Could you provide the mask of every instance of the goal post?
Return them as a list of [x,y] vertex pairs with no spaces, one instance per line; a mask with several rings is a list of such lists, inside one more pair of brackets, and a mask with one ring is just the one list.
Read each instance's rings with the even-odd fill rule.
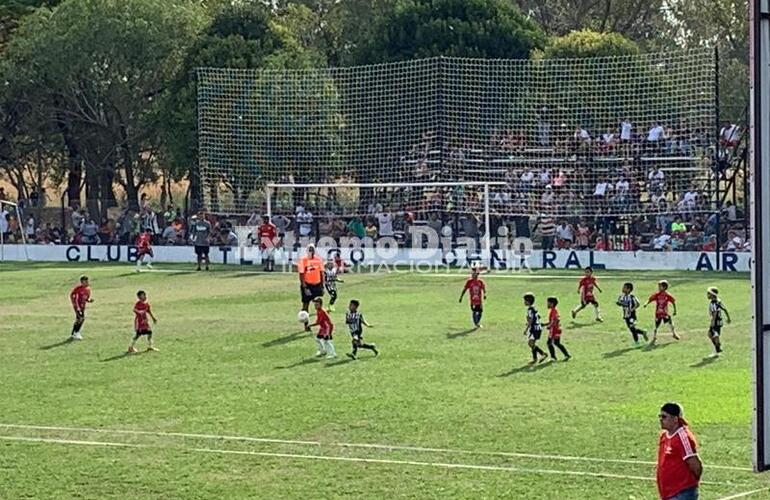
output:
[[750,121],[751,143],[751,197],[752,261],[753,329],[752,333],[754,413],[753,426],[753,463],[756,471],[767,471],[770,467],[770,363],[767,358],[770,354],[770,232],[766,226],[770,219],[770,0],[750,0],[750,61],[751,83]]
[[[357,191],[352,198],[353,208],[347,212],[343,209],[335,211],[335,215],[343,217],[352,217],[375,214],[364,208],[365,203],[380,208],[380,211],[393,208],[398,212],[405,212],[411,209],[421,213],[446,212],[446,206],[431,206],[431,196],[449,192],[450,199],[441,201],[454,205],[457,213],[480,214],[483,219],[484,230],[482,259],[489,266],[492,253],[491,242],[495,236],[490,234],[491,224],[491,194],[490,187],[504,188],[507,184],[503,182],[488,182],[473,181],[469,182],[424,182],[402,183],[336,183],[332,184],[320,183],[267,183],[264,189],[265,204],[268,216],[272,217],[274,213],[273,197],[281,190],[333,190],[337,192],[341,190]],[[377,190],[381,198],[375,197],[368,200],[361,195],[361,190]],[[467,189],[479,190],[469,200],[453,194],[460,189],[465,196]],[[400,197],[395,202],[386,195],[405,191],[410,189],[410,196]],[[299,196],[297,200],[307,200],[308,196]],[[389,203],[396,203],[396,207],[389,207]],[[297,207],[289,206],[292,210]]]
[[[26,260],[30,260],[27,245],[25,224],[23,211],[18,204],[4,200],[0,200],[0,213],[3,213],[6,207],[10,207],[15,214],[18,222],[21,238]],[[0,261],[5,261],[5,247],[7,243],[5,240],[5,234],[0,230]]]

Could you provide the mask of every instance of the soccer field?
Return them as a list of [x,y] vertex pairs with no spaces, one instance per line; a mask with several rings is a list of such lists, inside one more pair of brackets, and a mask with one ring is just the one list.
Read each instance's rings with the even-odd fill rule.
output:
[[[568,311],[576,304],[578,272],[548,271],[484,276],[489,292],[482,330],[471,332],[469,304],[456,302],[466,275],[368,274],[343,276],[337,312],[332,313],[338,360],[317,360],[314,341],[296,321],[299,293],[296,274],[262,275],[237,269],[195,273],[188,267],[158,265],[161,270],[135,274],[130,266],[1,263],[0,268],[0,498],[185,498],[400,498],[655,499],[654,469],[660,404],[679,400],[700,442],[705,469],[702,499],[725,498],[770,486],[768,478],[751,473],[750,295],[748,275],[692,273],[598,272],[605,323],[595,323],[590,309],[571,321]],[[623,281],[632,278],[642,303],[660,278],[668,279],[680,310],[674,320],[684,339],[675,343],[663,329],[658,348],[634,348],[614,303]],[[574,359],[527,368],[530,355],[523,334],[525,310],[520,295],[533,290],[543,317],[547,295],[559,296],[564,342]],[[132,309],[137,289],[145,289],[159,322],[154,329],[159,352],[123,356],[132,333]],[[342,311],[350,298],[360,299],[366,320],[374,325],[365,336],[382,350],[377,359],[364,350],[355,362],[344,357],[350,345]],[[725,356],[717,360],[704,360],[709,353],[706,286],[716,286],[734,321],[724,331]],[[81,273],[91,276],[94,303],[89,306],[82,343],[67,342],[73,318],[67,295]],[[642,327],[651,328],[653,309],[641,310]],[[767,490],[734,498],[770,498]]]

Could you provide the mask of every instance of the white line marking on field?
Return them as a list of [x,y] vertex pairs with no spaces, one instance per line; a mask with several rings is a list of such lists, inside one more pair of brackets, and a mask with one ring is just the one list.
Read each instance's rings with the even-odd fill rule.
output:
[[[656,465],[657,462],[626,459],[611,459],[552,454],[538,454],[511,452],[502,452],[479,450],[469,450],[381,444],[357,443],[344,443],[278,439],[240,436],[187,433],[171,432],[88,428],[10,424],[0,423],[2,428],[59,431],[82,432],[113,434],[162,436],[214,440],[313,446],[321,447],[325,446],[350,448],[373,449],[395,451],[412,451],[419,452],[475,455],[553,460],[640,465]],[[705,464],[709,468],[748,472],[752,472],[753,468]]]
[[[275,458],[352,462],[391,465],[402,465],[457,469],[510,472],[525,474],[546,474],[567,476],[644,481],[655,481],[655,477],[626,475],[610,473],[547,469],[453,463],[382,459],[353,457],[342,457],[323,455],[315,455],[216,449],[180,447],[175,449],[204,453],[228,455],[257,456]],[[160,447],[136,444],[96,441],[88,441],[47,438],[37,438],[18,436],[0,436],[0,440],[86,446],[113,447],[145,448],[162,448]],[[726,483],[701,480],[701,484],[721,485]]]
[[719,500],[731,500],[746,497],[758,493],[770,490],[770,487],[762,488],[750,491],[719,498]]
[[512,472],[523,473],[548,474],[605,478],[647,481],[655,481],[654,477],[635,476],[596,472],[587,472],[564,470],[542,469],[523,468],[506,466],[498,466],[416,461],[347,457],[264,452],[194,448],[193,451],[217,454],[228,454],[298,459],[370,463],[392,465],[406,465],[445,468]]
[[0,440],[11,441],[32,442],[36,442],[60,444],[70,444],[88,446],[120,447],[125,447],[140,448],[144,447],[143,445],[124,443],[93,441],[72,440],[66,439],[44,438],[13,436],[0,436]]

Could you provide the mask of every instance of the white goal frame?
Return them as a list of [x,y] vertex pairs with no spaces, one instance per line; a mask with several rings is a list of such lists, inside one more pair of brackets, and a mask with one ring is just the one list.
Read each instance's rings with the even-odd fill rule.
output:
[[[25,256],[27,261],[30,261],[27,245],[25,226],[23,215],[23,211],[18,204],[4,200],[0,200],[0,212],[4,205],[14,207],[18,219],[20,232],[22,237],[22,244],[24,248]],[[0,262],[5,262],[4,253],[5,247],[4,234],[0,231]]]
[[504,182],[486,182],[477,181],[473,182],[436,182],[414,183],[269,183],[265,185],[265,194],[267,215],[272,217],[271,197],[274,190],[284,188],[297,188],[301,189],[310,188],[391,188],[418,187],[442,187],[465,186],[483,186],[484,190],[484,224],[486,236],[485,243],[486,262],[487,267],[491,267],[491,240],[492,236],[490,233],[490,194],[489,190],[490,186],[503,186],[508,185]]

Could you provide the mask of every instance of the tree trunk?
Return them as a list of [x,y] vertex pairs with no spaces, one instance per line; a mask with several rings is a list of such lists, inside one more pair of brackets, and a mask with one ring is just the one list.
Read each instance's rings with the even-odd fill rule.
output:
[[199,172],[197,166],[193,166],[189,171],[188,175],[189,183],[189,211],[192,213],[196,213],[203,204],[203,192]]
[[86,205],[90,219],[91,218],[98,222],[101,214],[101,207],[99,202],[100,196],[100,189],[99,168],[92,165],[86,167],[85,184]]
[[118,206],[114,190],[115,163],[111,156],[101,170],[100,181],[100,192],[103,212],[101,215],[106,217],[106,209],[112,207]]

